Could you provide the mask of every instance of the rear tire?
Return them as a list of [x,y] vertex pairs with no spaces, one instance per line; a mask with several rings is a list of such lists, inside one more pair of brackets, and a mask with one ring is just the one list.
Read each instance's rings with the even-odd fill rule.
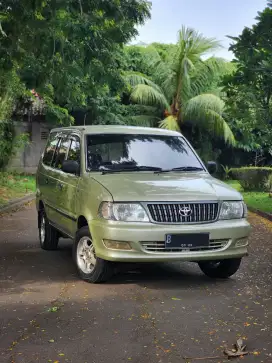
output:
[[113,270],[112,263],[103,259],[96,257],[91,235],[88,226],[84,226],[78,230],[73,247],[73,258],[77,267],[78,272],[80,277],[85,281],[92,283],[99,283],[107,281],[113,274]]
[[236,258],[234,259],[229,259],[218,261],[202,261],[198,263],[200,268],[204,274],[211,278],[221,278],[225,279],[228,278],[233,275],[237,272],[240,266],[242,258]]
[[41,248],[45,250],[56,250],[58,246],[59,238],[59,234],[57,230],[52,226],[50,224],[47,218],[44,210],[43,210],[39,212],[39,239]]

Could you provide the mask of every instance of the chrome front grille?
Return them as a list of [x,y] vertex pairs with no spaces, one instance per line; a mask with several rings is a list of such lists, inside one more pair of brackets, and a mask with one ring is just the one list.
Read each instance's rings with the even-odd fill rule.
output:
[[212,222],[217,219],[218,211],[218,203],[213,202],[201,203],[167,203],[162,204],[158,203],[151,204],[147,204],[148,209],[153,221],[160,223],[197,223]]
[[141,244],[144,250],[151,252],[161,253],[178,252],[190,252],[207,251],[218,250],[223,248],[228,244],[229,240],[210,240],[209,245],[210,246],[201,247],[201,246],[190,248],[166,248],[165,246],[165,242],[163,241],[157,242],[153,241],[145,242],[141,242]]

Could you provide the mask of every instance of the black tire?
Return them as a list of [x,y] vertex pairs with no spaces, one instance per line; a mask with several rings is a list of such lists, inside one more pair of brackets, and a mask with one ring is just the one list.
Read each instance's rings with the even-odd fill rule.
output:
[[[89,243],[91,244],[94,250],[91,239],[91,235],[88,226],[84,226],[77,231],[73,248],[73,258],[77,268],[79,276],[85,281],[92,283],[99,283],[107,281],[113,274],[113,270],[112,263],[95,256],[95,262],[94,266],[92,271],[90,272],[83,271],[80,265],[80,259],[78,256],[78,250],[80,247],[79,242],[80,244],[82,240],[85,236],[90,239]],[[95,255],[95,250],[93,254]]]
[[59,238],[59,234],[57,230],[52,226],[50,224],[47,218],[44,210],[39,211],[39,239],[41,248],[45,250],[56,250],[58,246]]
[[218,261],[202,261],[198,263],[200,268],[204,274],[211,278],[224,278],[222,279],[228,278],[233,275],[237,272],[240,266],[242,258],[235,258],[233,259],[229,259]]

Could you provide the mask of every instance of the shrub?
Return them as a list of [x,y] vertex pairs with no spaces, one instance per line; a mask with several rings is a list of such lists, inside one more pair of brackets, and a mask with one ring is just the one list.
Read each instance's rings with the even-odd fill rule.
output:
[[227,166],[225,166],[221,164],[221,165],[223,172],[223,179],[225,180],[229,180],[231,176],[232,170],[233,169]]
[[240,168],[233,168],[232,170],[232,174],[234,178],[238,180],[245,191],[269,191],[269,181],[272,176],[272,168],[270,167],[244,167]]

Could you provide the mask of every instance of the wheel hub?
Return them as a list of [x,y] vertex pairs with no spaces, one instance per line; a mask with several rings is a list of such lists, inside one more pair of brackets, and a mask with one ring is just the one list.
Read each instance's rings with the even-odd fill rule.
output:
[[85,273],[87,274],[91,273],[94,269],[96,264],[96,257],[94,247],[92,241],[90,237],[82,237],[78,243],[77,250],[77,264],[80,269]]

